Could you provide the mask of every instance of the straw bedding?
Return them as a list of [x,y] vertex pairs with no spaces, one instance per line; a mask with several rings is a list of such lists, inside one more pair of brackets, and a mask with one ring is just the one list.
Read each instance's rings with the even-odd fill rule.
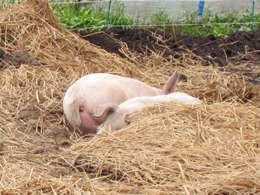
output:
[[[0,103],[0,188],[1,194],[193,194],[251,194],[260,193],[260,115],[259,86],[245,81],[241,75],[234,73],[221,72],[212,66],[203,66],[203,59],[188,53],[170,62],[165,62],[158,53],[148,57],[141,57],[131,53],[124,47],[123,51],[129,58],[124,60],[100,49],[63,28],[45,0],[29,0],[14,6],[4,6],[0,13],[1,44],[0,48],[9,56],[13,56],[20,51],[26,51],[36,63],[32,64],[23,62],[18,66],[2,59],[1,65],[0,88],[1,92]],[[132,116],[132,123],[120,131],[94,139],[82,137],[68,125],[63,115],[61,104],[62,98],[69,85],[83,75],[95,72],[106,72],[133,77],[160,88],[167,78],[175,69],[188,77],[188,82],[180,82],[177,91],[184,91],[203,100],[204,105],[191,106],[169,103],[150,107]]]

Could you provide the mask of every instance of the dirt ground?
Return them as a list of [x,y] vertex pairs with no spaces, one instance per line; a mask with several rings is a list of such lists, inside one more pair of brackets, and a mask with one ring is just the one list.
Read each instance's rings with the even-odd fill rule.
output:
[[27,64],[35,66],[39,64],[36,59],[31,56],[26,50],[22,50],[18,51],[13,54],[8,54],[3,50],[0,49],[0,69],[3,69],[10,64],[16,66],[14,67],[18,67],[22,64]]
[[[111,53],[115,53],[122,57],[126,56],[120,51],[122,43],[126,43],[130,51],[145,55],[149,55],[153,52],[161,53],[167,60],[171,60],[173,58],[181,58],[183,52],[191,52],[205,60],[204,65],[218,65],[222,70],[234,72],[239,72],[245,75],[246,79],[256,84],[260,84],[260,68],[258,63],[260,59],[260,30],[253,32],[238,32],[222,38],[211,36],[204,37],[198,36],[185,36],[175,35],[172,33],[164,33],[151,30],[137,30],[116,30],[104,31],[96,33],[90,33],[86,31],[76,32],[85,39]],[[230,64],[233,66],[226,66]]]
[[[121,51],[122,43],[125,43],[130,51],[143,55],[151,55],[153,52],[160,53],[165,59],[170,60],[173,58],[182,58],[182,53],[187,52],[192,53],[204,60],[204,65],[215,65],[221,67],[222,71],[238,72],[243,74],[246,79],[256,84],[260,84],[260,68],[258,63],[260,59],[260,30],[252,32],[238,32],[221,38],[212,36],[203,37],[199,36],[182,36],[169,33],[158,32],[154,30],[145,30],[134,29],[130,30],[117,30],[103,31],[95,33],[91,33],[87,31],[81,31],[75,32],[80,36],[110,53],[115,53],[124,58],[127,56]],[[2,50],[0,50],[0,68],[3,69],[6,64],[12,64],[17,67],[24,63],[32,65],[39,65],[39,63],[26,51],[21,50],[13,54],[7,54]]]

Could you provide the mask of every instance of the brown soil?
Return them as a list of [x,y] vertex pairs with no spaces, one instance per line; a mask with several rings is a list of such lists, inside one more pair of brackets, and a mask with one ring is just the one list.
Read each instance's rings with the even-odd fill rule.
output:
[[0,69],[4,69],[6,66],[7,65],[12,65],[16,67],[20,67],[20,65],[25,64],[31,65],[36,66],[34,65],[39,65],[39,64],[36,59],[31,56],[26,50],[22,50],[15,52],[17,53],[12,54],[8,54],[3,50],[0,49]]
[[[260,73],[259,69],[260,51],[260,30],[253,32],[238,32],[222,38],[211,36],[204,37],[198,36],[184,36],[174,35],[171,33],[164,33],[151,30],[134,30],[116,30],[104,32],[104,31],[96,33],[91,33],[83,31],[77,33],[92,43],[99,46],[110,53],[115,53],[122,57],[126,57],[120,50],[121,46],[120,42],[126,43],[130,51],[139,53],[140,54],[149,55],[153,52],[160,53],[167,59],[176,58],[180,58],[183,52],[191,52],[205,60],[205,65],[216,65],[224,68],[223,70],[242,72],[246,77],[249,80],[256,84],[260,84]],[[226,66],[232,64],[231,68]],[[245,65],[240,66],[242,62]]]
[[[103,31],[96,33],[90,33],[86,31],[76,32],[81,36],[92,43],[97,45],[108,52],[115,53],[124,58],[126,56],[120,51],[122,43],[125,43],[131,52],[135,52],[142,55],[151,55],[152,52],[161,53],[165,59],[170,60],[173,58],[181,58],[183,52],[190,52],[200,57],[205,61],[204,65],[216,65],[223,68],[222,70],[241,73],[245,75],[246,79],[256,84],[260,84],[260,69],[259,65],[260,55],[260,30],[253,32],[238,32],[222,38],[211,36],[204,37],[200,36],[186,36],[174,35],[171,33],[164,33],[151,30],[142,30],[135,29],[131,30],[123,30]],[[21,64],[38,65],[40,64],[25,50],[21,50],[13,54],[8,54],[4,51],[0,49],[0,69],[5,68],[6,64],[11,64],[18,68]]]

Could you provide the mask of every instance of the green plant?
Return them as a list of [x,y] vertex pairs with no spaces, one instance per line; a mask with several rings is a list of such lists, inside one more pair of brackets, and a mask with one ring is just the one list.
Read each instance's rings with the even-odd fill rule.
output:
[[[81,4],[53,5],[53,9],[60,17],[63,24],[70,29],[89,29],[93,31],[101,30],[106,27],[126,29],[130,28],[134,28],[134,23],[134,19],[125,15],[125,7],[124,3],[114,0],[110,11],[108,25],[106,23],[108,16],[108,2],[104,2],[98,5],[95,0],[88,3]],[[224,15],[214,14],[209,11],[206,11],[201,19],[197,17],[197,12],[187,14],[185,22],[179,22],[175,23],[176,34],[188,35],[209,36],[207,35],[222,36],[235,32],[239,30],[250,30],[251,13],[247,13],[243,14],[239,13],[226,14]],[[164,12],[166,11],[160,11],[150,16],[145,16],[145,19],[138,17],[135,24],[139,25],[142,24],[151,26],[155,29],[162,31],[169,31],[173,29],[172,27],[173,23],[169,15]],[[253,28],[257,29],[260,28],[260,14],[256,14],[254,18],[255,23]]]
[[110,22],[110,24],[116,25],[124,29],[131,28],[128,26],[133,26],[133,18],[125,16],[125,6],[124,4],[117,1],[115,1],[111,9]]
[[151,16],[151,22],[150,22],[153,26],[154,24],[154,28],[159,30],[166,31],[167,31],[169,27],[167,26],[172,23],[172,22],[168,14],[167,15],[164,11],[160,11],[156,13]]
[[[106,25],[106,21],[108,16],[107,11],[107,3],[105,3],[98,5],[92,2],[90,3],[79,6],[77,5],[67,5],[61,6],[57,5],[53,6],[54,11],[59,15],[61,21],[67,28],[72,29],[82,29],[87,28],[94,31],[102,30]],[[127,25],[133,25],[133,19],[124,15],[124,10],[125,8],[123,4],[115,1],[111,9],[109,18],[109,24],[120,26],[122,28]]]
[[[193,13],[189,15],[186,17],[186,21],[183,23],[178,23],[178,25],[176,28],[177,34],[207,36],[207,35],[222,36],[230,34],[240,30],[250,30],[250,26],[249,25],[251,17],[251,13],[242,14],[238,13],[227,14],[223,15],[213,14],[209,11],[207,11],[201,19],[197,17],[197,13]],[[255,17],[255,22],[260,22],[260,14],[256,14]],[[256,24],[254,28],[260,28],[260,24]]]
[[104,13],[97,10],[95,10],[93,6],[89,5],[82,7],[78,8],[80,7],[73,5],[65,5],[63,6],[55,6],[53,7],[54,11],[58,14],[60,18],[62,23],[65,24],[66,27],[70,29],[79,29],[89,27],[96,30],[101,30],[102,26],[105,26]]

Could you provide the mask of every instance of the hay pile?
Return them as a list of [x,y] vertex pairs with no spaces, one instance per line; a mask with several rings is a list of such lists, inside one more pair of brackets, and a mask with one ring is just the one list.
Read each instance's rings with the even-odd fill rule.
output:
[[[165,62],[160,55],[155,54],[148,58],[140,58],[125,51],[132,62],[121,59],[106,52],[87,42],[61,27],[45,0],[29,0],[17,6],[6,6],[0,11],[1,49],[11,56],[22,50],[29,53],[38,65],[22,63],[18,69],[5,61],[4,69],[0,71],[0,88],[1,92],[0,117],[0,190],[2,194],[132,194],[248,194],[260,193],[260,101],[259,86],[248,83],[239,75],[221,72],[215,68],[202,66],[203,60],[191,54],[186,54],[180,59],[176,59],[172,62]],[[61,101],[64,94],[69,85],[81,76],[93,72],[107,72],[134,77],[159,88],[175,69],[188,76],[188,83],[181,82],[177,90],[186,92],[203,100],[205,104],[194,107],[175,104],[163,104],[148,108],[132,117],[132,123],[121,131],[95,139],[82,138],[68,126],[62,112]]]

